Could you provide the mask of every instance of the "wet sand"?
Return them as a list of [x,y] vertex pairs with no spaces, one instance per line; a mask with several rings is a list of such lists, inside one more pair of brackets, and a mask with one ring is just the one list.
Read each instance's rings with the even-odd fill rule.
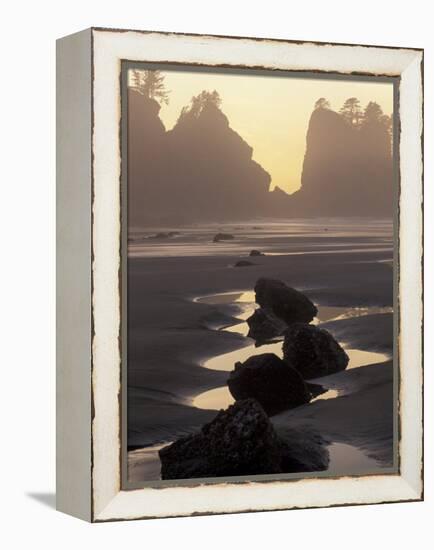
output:
[[[384,236],[333,236],[320,234],[307,237],[279,236],[273,239],[259,231],[236,239],[237,243],[215,243],[216,254],[209,256],[209,244],[202,248],[207,254],[169,256],[138,254],[136,246],[128,261],[128,312],[129,334],[128,357],[128,420],[129,472],[131,481],[154,480],[158,469],[155,447],[197,430],[216,415],[216,411],[195,407],[192,402],[200,394],[225,385],[228,372],[203,367],[204,363],[214,357],[251,345],[243,335],[236,332],[240,306],[199,302],[196,297],[252,289],[259,276],[278,278],[303,291],[319,305],[332,307],[363,308],[370,307],[391,308],[393,304],[391,257],[391,248]],[[393,378],[392,365],[390,361],[371,366],[362,366],[328,377],[327,387],[338,390],[337,398],[320,400],[276,416],[272,420],[277,430],[283,434],[288,426],[311,426],[329,441],[331,454],[348,447],[361,449],[366,457],[373,459],[376,466],[390,467],[392,463],[393,421]],[[324,326],[350,348],[392,355],[393,317],[391,313],[379,313],[326,322]],[[267,246],[275,251],[278,244],[279,252],[309,245],[310,254],[278,254],[249,258],[255,265],[239,268],[231,267],[253,248],[267,252]],[[359,457],[356,461],[360,468],[367,464]],[[234,330],[218,330],[233,325]]]

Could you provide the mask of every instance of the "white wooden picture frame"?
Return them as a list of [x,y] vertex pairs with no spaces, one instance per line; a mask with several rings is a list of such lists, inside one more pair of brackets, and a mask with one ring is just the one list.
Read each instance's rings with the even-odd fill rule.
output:
[[[57,480],[57,506],[59,510],[92,522],[241,512],[419,500],[423,498],[423,368],[422,345],[423,304],[423,50],[414,49],[179,34],[92,28],[58,40],[57,48]],[[122,437],[121,358],[121,192],[121,65],[124,60],[176,64],[254,68],[288,71],[396,77],[399,81],[399,235],[396,245],[399,249],[399,272],[398,276],[399,316],[399,471],[393,474],[331,478],[281,479],[262,481],[174,484],[156,488],[123,489],[121,471]]]

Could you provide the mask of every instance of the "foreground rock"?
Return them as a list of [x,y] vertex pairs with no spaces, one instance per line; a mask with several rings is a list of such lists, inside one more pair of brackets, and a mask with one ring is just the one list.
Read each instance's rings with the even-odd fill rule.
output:
[[271,309],[259,308],[254,311],[254,312],[246,321],[249,327],[248,336],[260,344],[279,337],[283,335],[288,326],[285,322],[276,316]]
[[235,363],[235,369],[231,372],[227,383],[231,394],[237,401],[249,398],[254,398],[259,402],[268,415],[273,415],[284,410],[293,408],[310,402],[310,394],[303,379],[297,371],[271,352],[251,357],[243,363]]
[[317,309],[313,303],[302,293],[288,286],[283,282],[279,280],[264,278],[260,278],[255,285],[256,301],[261,307],[271,309],[275,315],[289,324],[297,322],[309,323],[317,314]]
[[284,439],[278,436],[261,406],[253,398],[235,403],[224,411],[220,411],[214,420],[203,426],[199,433],[182,438],[159,451],[162,479],[182,479],[284,473],[310,471],[327,468],[328,459],[326,450],[317,442],[316,455],[306,444],[306,437],[295,436],[292,441],[290,435]]
[[218,233],[214,236],[213,241],[214,242],[218,242],[226,240],[233,240],[234,238],[235,237],[231,234],[225,233]]
[[291,324],[285,333],[285,337],[283,345],[283,359],[300,373],[304,379],[310,379],[329,375],[344,370],[347,366],[349,360],[348,356],[344,350],[329,332],[315,326],[302,323]]

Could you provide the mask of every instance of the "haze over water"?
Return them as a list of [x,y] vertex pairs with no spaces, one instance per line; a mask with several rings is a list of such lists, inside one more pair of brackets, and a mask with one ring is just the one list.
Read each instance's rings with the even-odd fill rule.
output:
[[269,172],[272,178],[272,187],[277,185],[290,194],[299,188],[306,143],[305,138],[312,107],[320,94],[329,100],[333,109],[338,110],[348,97],[357,96],[364,107],[370,101],[376,101],[382,108],[385,114],[390,115],[393,110],[393,86],[389,83],[291,77],[283,76],[256,75],[244,70],[242,74],[181,70],[160,71],[165,78],[167,89],[171,91],[169,104],[162,104],[160,115],[167,130],[173,128],[183,106],[187,104],[191,98],[203,89],[218,90],[223,99],[222,107],[235,129],[253,148],[253,158]]
[[[130,229],[128,251],[129,256],[138,257],[234,255],[244,252],[250,241],[259,241],[262,252],[272,255],[292,254],[360,252],[389,252],[392,259],[393,243],[393,221],[386,219],[381,220],[349,218],[327,218],[323,219],[304,219],[270,222],[258,221],[236,224],[209,224],[180,227],[177,235],[165,238],[155,238],[158,234],[171,231],[173,227],[160,228]],[[232,234],[235,239],[213,243],[213,236],[220,231]]]

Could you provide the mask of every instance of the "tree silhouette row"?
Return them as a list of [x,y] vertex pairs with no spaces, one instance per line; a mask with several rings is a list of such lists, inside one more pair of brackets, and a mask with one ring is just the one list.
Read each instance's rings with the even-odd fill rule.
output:
[[[161,71],[132,71],[129,84],[128,135],[128,174],[129,219],[133,226],[156,222],[185,223],[200,221],[251,219],[259,216],[274,217],[390,215],[393,205],[393,173],[391,149],[391,118],[384,114],[379,104],[371,101],[363,110],[358,98],[349,97],[338,112],[331,109],[329,100],[321,96],[315,103],[308,127],[300,190],[289,195],[277,186],[270,192],[271,177],[252,157],[253,149],[231,126],[221,107],[222,100],[218,92],[204,90],[192,97],[188,105],[184,106],[172,130],[166,130],[159,116],[161,105],[169,103],[169,94]],[[289,126],[286,130],[290,134],[292,130]]]

